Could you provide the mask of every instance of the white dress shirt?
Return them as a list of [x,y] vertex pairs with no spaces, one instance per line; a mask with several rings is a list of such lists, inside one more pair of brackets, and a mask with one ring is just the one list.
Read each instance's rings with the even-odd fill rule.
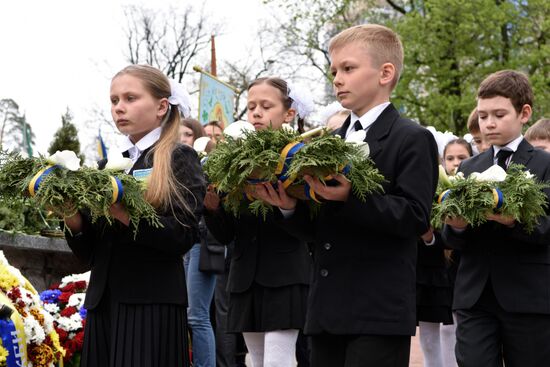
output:
[[391,102],[384,102],[384,103],[377,105],[361,116],[357,116],[354,112],[351,112],[350,117],[350,124],[346,132],[345,137],[347,137],[351,133],[355,131],[354,125],[357,120],[359,120],[363,128],[363,130],[367,131],[385,109]]
[[151,131],[146,135],[142,138],[135,144],[130,140],[128,136],[124,137],[121,143],[121,152],[128,151],[129,157],[132,161],[134,165],[141,155],[143,151],[144,151],[156,143],[159,139],[162,131],[162,127],[157,127]]
[[513,155],[517,150],[519,145],[522,141],[524,136],[520,135],[519,137],[513,140],[504,146],[498,146],[494,145],[493,148],[494,154],[493,159],[493,163],[497,165],[497,153],[501,150],[506,150],[514,152],[507,158],[506,163],[506,167],[508,166],[511,160]]

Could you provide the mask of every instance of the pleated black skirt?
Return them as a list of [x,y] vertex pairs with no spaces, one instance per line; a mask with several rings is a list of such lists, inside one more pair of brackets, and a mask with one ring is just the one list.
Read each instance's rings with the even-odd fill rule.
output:
[[271,288],[254,283],[247,291],[240,293],[230,293],[228,316],[228,332],[264,332],[289,329],[303,329],[305,321],[305,316],[307,304],[307,300],[308,286],[300,284]]
[[85,330],[84,342],[81,360],[81,367],[186,367],[190,366],[188,347],[187,320],[186,307],[172,304],[125,304],[112,301],[105,296],[96,309],[88,311]]

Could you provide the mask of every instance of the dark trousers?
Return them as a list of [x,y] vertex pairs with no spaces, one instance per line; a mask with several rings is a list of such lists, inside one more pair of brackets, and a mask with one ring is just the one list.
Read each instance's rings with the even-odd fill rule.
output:
[[229,295],[226,289],[229,271],[230,255],[228,251],[226,262],[226,270],[224,274],[217,274],[214,298],[216,327],[215,328],[216,350],[216,367],[240,367],[245,366],[246,347],[242,335],[233,333],[227,333],[227,320]]
[[331,335],[325,334],[311,337],[311,367],[408,367],[409,363],[411,336],[383,336],[363,335],[353,336]]
[[457,317],[457,330],[456,353],[458,365],[462,367],[502,367],[504,363],[508,367],[529,367],[550,366],[550,315],[515,313],[507,312],[500,307],[494,293],[489,280],[478,302],[470,309],[456,311]]

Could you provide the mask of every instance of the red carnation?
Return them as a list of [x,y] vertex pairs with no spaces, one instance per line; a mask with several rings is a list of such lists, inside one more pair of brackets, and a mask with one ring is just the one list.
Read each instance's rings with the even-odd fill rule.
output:
[[74,283],[74,286],[76,290],[80,290],[81,291],[86,289],[86,281],[78,281]]
[[59,302],[62,303],[68,303],[68,301],[70,297],[74,293],[66,292],[62,292],[58,299]]
[[83,346],[84,332],[85,331],[80,331],[75,335],[74,340],[76,343],[78,347],[77,351],[78,350],[81,350]]
[[60,285],[60,283],[58,282],[53,284],[52,284],[49,289],[52,290],[58,289]]
[[75,284],[71,282],[72,283],[67,284],[65,287],[61,288],[61,291],[64,292],[73,292],[75,288]]
[[59,336],[60,342],[62,345],[68,337],[68,333],[64,330],[59,328],[55,328],[56,331]]
[[60,312],[60,315],[65,317],[69,317],[75,313],[77,312],[77,311],[76,307],[70,306],[72,307],[67,307]]

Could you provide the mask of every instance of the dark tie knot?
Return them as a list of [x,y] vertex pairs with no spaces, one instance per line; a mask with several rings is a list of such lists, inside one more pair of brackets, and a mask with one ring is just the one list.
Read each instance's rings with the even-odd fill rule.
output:
[[356,122],[355,120],[354,127],[354,131],[358,131],[363,130],[363,127],[360,121],[361,120],[357,120]]
[[514,153],[512,151],[508,150],[500,149],[496,155],[497,160],[497,164],[505,170],[507,169],[507,165],[506,163],[507,159]]

